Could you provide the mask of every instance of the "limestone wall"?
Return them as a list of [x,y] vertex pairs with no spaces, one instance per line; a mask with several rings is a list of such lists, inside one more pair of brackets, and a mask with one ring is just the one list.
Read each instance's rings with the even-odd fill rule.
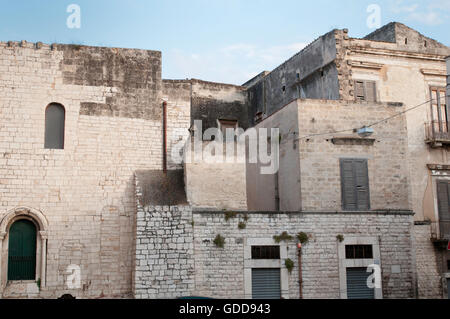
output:
[[[66,292],[79,297],[122,297],[131,295],[132,248],[135,208],[133,174],[136,169],[162,169],[161,76],[161,52],[107,48],[96,48],[80,46],[45,45],[28,43],[0,43],[0,219],[16,207],[23,206],[41,211],[48,221],[47,286],[41,288],[40,297],[58,297]],[[61,103],[66,109],[65,150],[44,150],[45,108],[52,102]],[[81,267],[81,288],[73,290],[66,287],[67,267],[73,263]],[[172,119],[172,132],[176,132],[175,122],[187,130],[186,117],[181,111],[179,123],[174,120],[176,115],[169,110],[169,115]],[[3,258],[1,285],[6,283],[6,258]],[[7,256],[7,239],[3,243],[3,255]],[[179,107],[186,105],[174,103]]]

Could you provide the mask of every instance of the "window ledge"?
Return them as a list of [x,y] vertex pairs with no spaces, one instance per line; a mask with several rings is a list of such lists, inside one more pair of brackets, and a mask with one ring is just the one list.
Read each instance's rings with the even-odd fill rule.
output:
[[363,138],[352,136],[341,136],[339,137],[332,137],[331,142],[335,145],[358,145],[369,146],[373,146],[376,140],[373,138]]

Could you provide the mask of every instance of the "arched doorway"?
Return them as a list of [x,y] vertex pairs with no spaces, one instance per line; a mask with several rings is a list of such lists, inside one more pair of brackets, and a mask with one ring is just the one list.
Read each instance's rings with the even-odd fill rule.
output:
[[36,226],[30,220],[24,219],[20,219],[12,224],[9,231],[8,260],[8,280],[14,281],[25,280],[36,280],[36,255],[37,233]]

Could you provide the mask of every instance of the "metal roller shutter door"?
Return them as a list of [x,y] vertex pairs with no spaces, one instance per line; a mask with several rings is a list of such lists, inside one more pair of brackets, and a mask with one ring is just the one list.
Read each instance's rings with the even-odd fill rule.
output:
[[367,280],[371,273],[368,273],[366,268],[347,268],[347,299],[375,299],[374,294],[374,289],[370,289],[367,285]]
[[448,299],[450,299],[450,279],[447,279],[447,287]]
[[253,299],[281,299],[280,269],[252,269],[252,295]]

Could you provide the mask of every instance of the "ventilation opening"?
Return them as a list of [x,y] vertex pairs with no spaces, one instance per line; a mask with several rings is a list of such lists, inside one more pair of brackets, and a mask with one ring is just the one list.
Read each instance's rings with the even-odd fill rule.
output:
[[405,45],[409,44],[408,43],[408,39],[406,37],[405,39]]
[[63,295],[59,298],[57,299],[64,299],[68,300],[72,299],[76,299],[75,297],[70,294],[65,294]]
[[424,42],[424,47],[427,47],[427,41]]
[[286,90],[286,86],[283,86],[282,89],[283,92],[287,91]]

